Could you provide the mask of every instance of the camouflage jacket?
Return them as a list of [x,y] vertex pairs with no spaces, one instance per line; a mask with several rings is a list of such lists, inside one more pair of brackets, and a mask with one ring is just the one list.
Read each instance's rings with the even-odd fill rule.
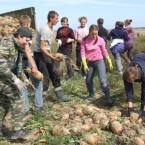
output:
[[[18,56],[18,51],[22,54],[22,52],[19,47],[17,47],[14,43],[13,37],[6,37],[3,42],[0,42],[0,79],[5,77],[11,79],[12,79],[12,72],[11,70],[14,64],[16,59]],[[22,69],[22,58],[20,54],[20,60],[18,66],[19,64],[19,70],[18,77],[23,80],[27,79],[26,78],[26,77]]]

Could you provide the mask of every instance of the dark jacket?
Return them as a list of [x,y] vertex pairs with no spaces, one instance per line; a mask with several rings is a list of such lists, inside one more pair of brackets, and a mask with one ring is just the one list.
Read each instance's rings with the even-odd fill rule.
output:
[[[141,54],[137,54],[133,59],[130,64],[130,65],[133,64],[138,64],[141,69],[141,79],[136,81],[137,82],[141,82],[142,84],[142,89],[141,87],[142,91],[142,100],[144,97],[144,105],[145,103],[145,53],[139,53]],[[124,84],[126,93],[127,95],[128,101],[132,101],[133,97],[133,83],[128,83],[128,82],[124,80]]]
[[116,27],[116,28],[111,30],[109,34],[107,36],[107,40],[110,40],[112,36],[112,39],[123,39],[125,43],[127,40],[128,42],[128,36],[126,31],[125,31],[121,28]]
[[60,39],[62,42],[62,44],[59,48],[59,49],[64,48],[68,48],[72,49],[72,42],[68,43],[67,44],[67,40],[68,38],[75,39],[74,34],[72,29],[68,27],[61,27],[57,30],[56,39]]
[[102,25],[97,27],[99,27],[98,35],[103,38],[106,43],[107,43],[107,38],[108,32]]

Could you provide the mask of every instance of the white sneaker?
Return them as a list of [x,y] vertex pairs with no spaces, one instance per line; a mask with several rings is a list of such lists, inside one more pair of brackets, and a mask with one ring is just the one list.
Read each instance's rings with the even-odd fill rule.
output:
[[48,91],[43,91],[42,95],[46,96],[47,94],[48,96]]
[[123,72],[121,71],[118,72],[120,73],[118,74],[123,75]]

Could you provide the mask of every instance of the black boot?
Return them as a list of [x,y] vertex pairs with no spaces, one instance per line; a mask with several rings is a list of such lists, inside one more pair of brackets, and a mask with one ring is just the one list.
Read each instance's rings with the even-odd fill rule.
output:
[[57,87],[59,88],[55,88],[55,93],[57,97],[58,102],[67,102],[71,100],[68,96],[65,95],[61,87]]
[[21,129],[17,131],[8,131],[7,129],[3,128],[2,130],[3,136],[4,136],[11,140],[21,140],[19,141],[32,140],[34,137],[35,136],[31,133],[32,132],[27,130]]
[[110,94],[109,90],[108,92],[105,92],[106,101],[106,105],[110,107],[114,106],[113,105],[112,99],[110,95]]
[[140,110],[142,111],[144,109],[144,105],[141,101],[141,106]]

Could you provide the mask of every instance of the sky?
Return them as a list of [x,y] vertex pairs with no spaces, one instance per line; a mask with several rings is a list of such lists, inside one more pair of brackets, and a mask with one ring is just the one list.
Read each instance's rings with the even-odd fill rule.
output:
[[78,18],[82,16],[86,16],[88,20],[87,24],[88,28],[91,24],[97,24],[97,19],[99,18],[103,18],[104,20],[104,27],[108,29],[110,29],[114,28],[116,20],[117,21],[123,21],[126,19],[131,19],[133,20],[132,25],[134,27],[145,27],[145,0],[0,0],[0,13],[4,13],[7,12],[21,9],[29,7],[35,7],[36,17],[37,27],[38,29],[42,26],[47,23],[47,16],[49,11],[54,10],[58,12],[59,14],[59,21],[55,27],[54,25],[54,30],[61,26],[60,21],[63,16],[67,17],[69,21],[69,26],[73,29],[74,29],[80,25]]

